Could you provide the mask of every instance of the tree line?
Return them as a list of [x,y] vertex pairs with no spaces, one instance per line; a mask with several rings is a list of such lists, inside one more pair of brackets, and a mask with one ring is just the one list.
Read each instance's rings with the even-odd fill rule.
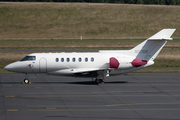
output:
[[95,3],[113,3],[128,4],[148,4],[163,5],[180,5],[180,0],[0,0],[1,1],[5,1],[20,2],[80,2]]

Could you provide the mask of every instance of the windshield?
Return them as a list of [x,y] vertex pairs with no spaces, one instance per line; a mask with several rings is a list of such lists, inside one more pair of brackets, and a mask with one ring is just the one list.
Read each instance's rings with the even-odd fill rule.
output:
[[36,56],[27,56],[25,57],[21,60],[19,61],[32,61],[36,60]]

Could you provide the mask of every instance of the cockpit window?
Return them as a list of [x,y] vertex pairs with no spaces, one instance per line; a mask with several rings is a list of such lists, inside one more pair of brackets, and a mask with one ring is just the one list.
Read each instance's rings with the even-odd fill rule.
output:
[[21,60],[19,61],[32,61],[36,60],[36,56],[27,56],[25,57]]

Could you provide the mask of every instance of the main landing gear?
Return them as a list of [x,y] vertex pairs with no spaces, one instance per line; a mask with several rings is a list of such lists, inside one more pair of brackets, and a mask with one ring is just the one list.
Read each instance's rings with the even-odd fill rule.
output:
[[108,70],[101,70],[103,71],[98,71],[97,74],[98,74],[95,80],[96,83],[99,84],[104,84],[104,78],[109,76],[110,71]]
[[103,79],[95,79],[95,83],[98,84],[104,84],[104,83]]

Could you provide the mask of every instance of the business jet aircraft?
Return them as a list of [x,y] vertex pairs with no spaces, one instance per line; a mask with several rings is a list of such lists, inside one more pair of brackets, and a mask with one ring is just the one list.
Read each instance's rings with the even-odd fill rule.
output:
[[[137,70],[141,69],[154,64],[154,61],[153,61],[161,50],[168,40],[172,40],[171,36],[175,31],[177,29],[163,29],[154,35],[130,50],[99,50],[99,52],[87,53],[36,53],[30,54],[25,57],[21,60],[17,62],[12,63],[6,66],[4,69],[10,71],[24,73],[27,75],[27,73],[44,73],[56,75],[74,76],[79,77],[87,77],[94,78],[94,80],[98,83],[102,83],[105,78],[106,77],[114,75],[118,75],[128,73]],[[24,80],[24,83],[28,84],[29,80],[27,76]]]

